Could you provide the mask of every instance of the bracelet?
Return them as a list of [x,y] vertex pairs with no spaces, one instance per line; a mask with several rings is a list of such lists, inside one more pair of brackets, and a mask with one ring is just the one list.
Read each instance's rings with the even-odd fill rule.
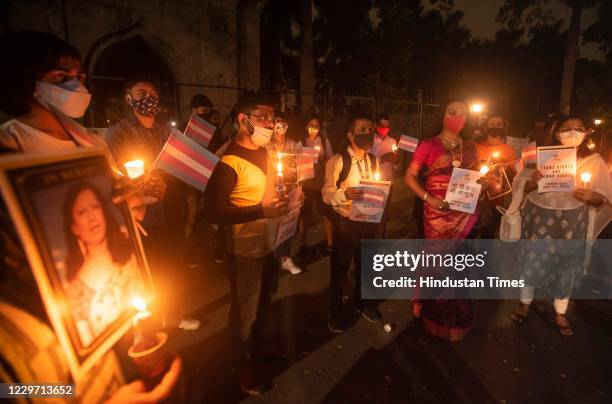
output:
[[427,198],[429,194],[428,192],[425,192],[422,199],[426,202]]

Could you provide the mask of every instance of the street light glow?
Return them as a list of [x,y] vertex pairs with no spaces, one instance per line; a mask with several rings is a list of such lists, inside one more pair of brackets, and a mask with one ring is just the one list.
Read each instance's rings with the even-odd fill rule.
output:
[[603,123],[602,119],[595,119],[594,122],[595,125],[598,126],[602,124]]
[[479,103],[475,103],[471,105],[471,111],[474,113],[481,113],[484,109],[484,108],[483,104]]

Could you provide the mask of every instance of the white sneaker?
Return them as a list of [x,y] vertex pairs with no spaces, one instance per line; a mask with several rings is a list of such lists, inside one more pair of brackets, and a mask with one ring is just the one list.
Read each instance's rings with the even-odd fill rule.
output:
[[184,317],[180,322],[178,326],[178,328],[179,328],[186,331],[191,331],[198,330],[201,326],[201,321],[192,318],[186,317]]
[[296,265],[290,257],[283,257],[281,260],[281,269],[282,269],[289,272],[294,275],[296,274],[300,274],[303,270],[298,266]]

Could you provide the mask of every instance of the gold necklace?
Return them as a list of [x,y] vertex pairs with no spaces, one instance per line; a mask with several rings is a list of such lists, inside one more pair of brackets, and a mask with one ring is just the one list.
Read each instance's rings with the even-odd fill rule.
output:
[[[461,166],[463,154],[462,141],[460,137],[458,144],[451,141],[446,138],[442,135],[440,135],[443,145],[446,150],[450,152],[452,159],[452,166],[457,168]],[[455,154],[458,153],[458,156]]]

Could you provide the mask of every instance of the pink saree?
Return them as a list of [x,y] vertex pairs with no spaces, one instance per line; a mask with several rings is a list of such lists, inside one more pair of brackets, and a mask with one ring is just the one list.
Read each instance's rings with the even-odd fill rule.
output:
[[[470,300],[448,299],[417,299],[415,303],[421,306],[420,315],[425,331],[434,336],[450,341],[460,341],[471,330],[474,324],[474,318],[472,306]],[[422,140],[418,146],[410,163],[412,168],[424,172],[425,188],[431,195],[444,200],[453,168],[451,153],[446,150],[438,136]],[[424,210],[424,231],[426,239],[435,240],[455,240],[467,238],[478,218],[478,210],[473,215],[452,210],[440,211],[425,203]],[[460,168],[474,169],[478,162],[474,143],[464,141]]]

